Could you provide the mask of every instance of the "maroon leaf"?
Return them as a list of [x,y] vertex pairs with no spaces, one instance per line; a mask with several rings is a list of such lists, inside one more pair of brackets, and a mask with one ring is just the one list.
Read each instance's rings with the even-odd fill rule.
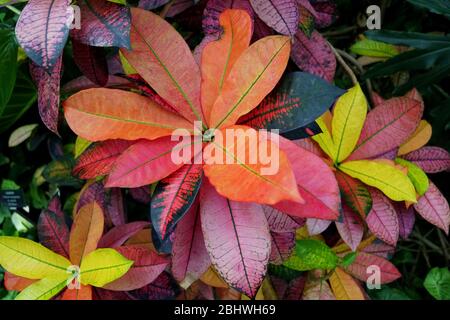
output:
[[435,173],[443,171],[450,170],[450,153],[444,149],[437,147],[426,146],[411,152],[403,156],[405,159],[414,163],[420,167],[427,173]]
[[372,274],[369,270],[369,266],[376,266],[380,269],[381,284],[389,283],[401,277],[401,274],[393,264],[387,260],[378,256],[362,252],[358,252],[356,258],[353,263],[349,265],[346,269],[351,275],[360,280],[366,282]]
[[167,272],[162,272],[155,281],[140,289],[129,292],[130,296],[135,299],[142,300],[161,300],[172,299],[176,297],[179,292],[179,288]]
[[262,207],[268,222],[270,231],[281,233],[284,232],[295,232],[296,229],[301,227],[306,223],[305,219],[291,216],[280,211],[272,207],[263,205]]
[[104,286],[105,289],[116,291],[127,291],[141,288],[153,282],[164,270],[170,261],[166,257],[160,256],[155,252],[145,247],[135,246],[123,246],[115,249],[126,258],[135,262],[128,271],[128,272],[120,278]]
[[77,212],[84,206],[90,203],[95,201],[101,207],[103,212],[105,211],[105,204],[104,206],[105,198],[105,190],[102,182],[100,181],[86,183],[80,192],[77,203],[76,202],[75,212]]
[[299,14],[296,0],[250,0],[251,5],[260,19],[279,33],[292,36],[297,32],[299,19]]
[[77,2],[80,8],[81,22],[81,29],[72,29],[71,34],[73,39],[88,45],[100,47],[124,47],[130,49],[130,39],[131,17],[129,7],[116,4],[109,1],[101,0],[82,0]]
[[372,233],[385,242],[391,245],[395,246],[397,242],[399,235],[399,224],[396,212],[389,199],[376,189],[370,188],[369,190],[373,201],[371,210],[366,218],[366,222],[368,226]]
[[134,298],[129,296],[127,292],[117,291],[108,290],[98,287],[94,287],[93,290],[93,300],[121,300],[119,301],[126,300],[134,300]]
[[64,212],[62,210],[61,202],[58,196],[54,196],[49,202],[47,209],[55,213],[60,216],[64,216]]
[[279,233],[270,231],[272,240],[271,247],[271,251],[269,261],[270,263],[278,265],[282,263],[289,258],[295,246],[295,232],[285,232]]
[[96,143],[91,146],[77,159],[76,164],[73,170],[73,174],[83,179],[89,179],[108,174],[110,171],[115,161],[127,148],[133,144],[133,141],[119,140],[109,140],[97,143]]
[[168,17],[173,17],[181,13],[196,4],[197,0],[175,0],[172,5],[168,11],[166,15]]
[[266,218],[260,205],[248,202],[237,202],[231,201],[219,195],[211,184],[205,182],[202,187],[200,200],[201,222],[207,250],[213,264],[224,280],[230,285],[250,297],[254,297],[265,276],[271,248],[270,234]]
[[310,38],[307,37],[301,29],[295,35],[291,53],[291,57],[298,67],[304,71],[317,75],[330,82],[333,80],[336,68],[336,60],[335,56],[326,40],[317,31],[313,31]]
[[74,17],[73,10],[70,6],[70,0],[30,0],[22,11],[16,26],[16,36],[19,43],[26,53],[35,64],[49,71],[57,62],[61,55],[69,33],[69,29]]
[[146,204],[150,202],[151,198],[150,190],[149,186],[142,186],[144,187],[133,188],[129,188],[129,193],[132,197],[135,200],[141,203]]
[[108,81],[108,67],[104,52],[102,48],[89,46],[75,40],[72,41],[74,61],[82,73],[89,79],[96,84],[102,87],[106,85]]
[[64,214],[61,212],[59,213],[48,210],[44,210],[40,215],[38,220],[37,229],[40,243],[55,252],[67,258],[69,257],[69,234],[70,232],[65,220]]
[[312,1],[312,5],[315,11],[315,27],[321,29],[330,26],[337,18],[337,7],[333,0],[316,0]]
[[335,222],[338,231],[343,241],[350,247],[352,251],[356,251],[356,250],[362,239],[364,234],[364,227],[361,220],[360,216],[353,212],[347,205],[343,204],[342,216],[342,220]]
[[423,196],[419,198],[418,202],[414,206],[415,210],[426,220],[432,224],[445,231],[447,235],[449,231],[450,217],[450,211],[448,202],[436,186],[429,180],[429,187],[427,191]]
[[201,184],[203,172],[202,165],[196,164],[187,164],[166,178],[160,181],[153,195],[151,202],[151,216],[152,224],[160,239],[164,239],[168,233],[172,232],[176,224],[186,213],[194,202]]
[[139,3],[138,7],[147,10],[152,10],[164,5],[170,1],[171,0],[140,0]]
[[306,282],[306,277],[302,276],[301,276],[290,281],[287,288],[285,294],[284,292],[283,300],[301,300],[305,286]]
[[58,135],[58,120],[60,96],[60,84],[62,65],[62,57],[60,57],[50,69],[49,71],[31,61],[30,64],[30,73],[38,89],[38,105],[40,117],[49,130],[50,130]]
[[254,30],[253,37],[251,42],[254,42],[258,40],[267,36],[273,35],[274,33],[273,29],[271,28],[263,21],[257,16],[255,16],[254,19]]
[[332,222],[333,221],[327,220],[311,218],[308,218],[306,222],[307,227],[309,235],[316,235],[320,234],[327,229]]
[[247,0],[210,0],[207,4],[204,11],[203,15],[202,26],[205,35],[212,35],[219,36],[222,31],[219,21],[219,17],[222,12],[227,9],[239,9],[247,11],[247,12],[253,21],[254,14],[253,9],[250,4]]
[[206,249],[201,226],[198,202],[191,207],[188,212],[178,224],[174,236],[172,255],[172,272],[174,277],[177,281],[182,283],[182,287],[186,288],[191,285],[194,281],[198,280],[203,273],[212,265]]
[[115,248],[120,246],[126,242],[130,238],[137,234],[140,231],[149,226],[149,223],[144,221],[136,221],[130,223],[119,226],[113,228],[103,235],[98,244],[98,248]]
[[399,223],[399,234],[402,239],[407,239],[412,231],[414,226],[415,220],[415,213],[413,207],[406,208],[404,203],[398,202],[394,202],[396,203],[393,203],[395,210],[396,210]]

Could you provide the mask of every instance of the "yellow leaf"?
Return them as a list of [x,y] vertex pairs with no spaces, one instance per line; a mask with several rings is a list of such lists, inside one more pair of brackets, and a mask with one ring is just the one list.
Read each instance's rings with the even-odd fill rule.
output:
[[75,146],[75,150],[74,157],[77,158],[90,146],[92,142],[83,138],[78,136],[76,139]]
[[126,75],[132,74],[136,74],[138,73],[128,61],[122,53],[123,52],[119,51],[119,56],[122,66],[123,69]]
[[331,113],[328,111],[321,116],[321,117],[316,120],[316,122],[319,126],[322,132],[322,133],[312,136],[312,139],[317,142],[322,150],[333,160],[336,156],[335,144],[334,145],[329,124],[329,121],[331,121]]
[[386,196],[395,201],[404,201],[406,200],[416,202],[415,188],[409,178],[400,170],[388,164],[376,161],[364,160],[360,160],[356,161],[351,161],[340,164],[339,169],[352,177],[360,180],[366,184],[374,187],[383,192]]
[[337,300],[365,300],[364,294],[361,289],[357,282],[348,274],[338,267],[335,270],[329,279],[332,290]]
[[427,144],[431,137],[432,133],[432,128],[430,124],[425,120],[421,120],[421,121],[415,132],[413,134],[407,141],[400,146],[398,153],[399,156],[404,155],[420,148]]
[[[348,253],[352,252],[352,250],[346,243],[341,240],[331,249],[338,254],[348,252]],[[362,250],[370,245],[376,240],[376,236],[372,235],[370,235],[370,236],[361,242],[358,246],[356,251],[362,251]]]
[[71,264],[69,260],[53,252],[40,244],[27,239],[16,237],[5,237],[0,237],[0,265],[2,265],[5,270],[15,275],[31,279],[54,278],[68,276],[67,269]]
[[127,259],[115,250],[108,248],[103,249],[97,249],[84,257],[81,263],[80,271],[81,283],[84,285],[90,285],[98,287],[102,287],[107,284],[123,276],[129,269],[133,263],[133,261]]
[[210,267],[200,278],[201,281],[206,284],[212,287],[219,288],[227,288],[229,287],[227,283],[219,276],[213,267]]
[[335,156],[333,159],[335,163],[340,163],[348,157],[354,149],[356,145],[366,118],[367,110],[367,101],[358,83],[358,85],[350,89],[338,99],[334,108],[332,122],[332,134],[333,140],[336,150]]
[[65,277],[49,278],[45,278],[34,283],[29,286],[22,291],[14,300],[48,300],[60,292],[67,285],[69,276],[68,273]]

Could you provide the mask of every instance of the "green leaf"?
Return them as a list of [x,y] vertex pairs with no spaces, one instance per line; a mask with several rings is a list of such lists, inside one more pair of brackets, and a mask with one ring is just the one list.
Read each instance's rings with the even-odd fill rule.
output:
[[60,159],[52,161],[51,163],[47,165],[42,174],[46,181],[50,183],[56,184],[60,186],[69,186],[78,187],[82,185],[82,181],[72,176],[72,170],[75,163],[73,158],[69,157],[65,157]]
[[359,41],[349,48],[354,53],[359,55],[372,57],[389,58],[396,56],[400,52],[392,45],[381,42],[368,39],[363,39],[365,40]]
[[324,243],[320,241],[316,240],[308,239],[303,240],[297,240],[295,250],[293,255],[287,260],[282,264],[285,266],[292,269],[300,271],[304,271],[316,269],[333,269],[337,266],[338,258],[336,254]]
[[1,116],[10,98],[13,91],[16,79],[17,67],[17,56],[18,46],[16,42],[13,30],[8,30],[0,30],[0,99],[0,114]]
[[424,282],[424,286],[427,290],[435,299],[440,300],[450,300],[450,271],[446,268],[432,268],[428,274]]
[[67,285],[68,281],[69,275],[64,276],[66,277],[49,278],[45,278],[32,284],[23,290],[14,300],[48,300],[57,294]]
[[6,179],[3,179],[1,185],[0,189],[3,190],[19,190],[20,188],[21,187],[14,182],[14,181]]
[[75,148],[74,157],[77,158],[92,144],[92,142],[82,138],[78,136],[75,143]]
[[39,124],[30,124],[28,125],[22,126],[13,131],[11,135],[10,136],[8,143],[8,147],[13,147],[17,146],[28,139],[32,134],[35,129],[38,125]]
[[425,8],[429,10],[434,13],[445,15],[448,18],[450,18],[450,4],[448,0],[406,0],[409,2],[413,4],[414,5]]
[[355,261],[357,254],[357,252],[352,252],[344,256],[340,262],[340,265],[344,267],[345,268],[349,266]]
[[396,158],[395,161],[397,163],[408,169],[408,173],[407,173],[409,178],[413,184],[418,194],[421,196],[428,190],[429,185],[429,181],[427,176],[425,172],[419,167],[413,163],[410,162],[406,160],[400,158]]

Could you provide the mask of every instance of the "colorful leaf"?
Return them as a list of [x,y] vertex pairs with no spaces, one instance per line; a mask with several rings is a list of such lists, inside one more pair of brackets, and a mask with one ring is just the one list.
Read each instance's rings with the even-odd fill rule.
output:
[[318,280],[320,281],[307,279],[305,286],[303,291],[302,300],[336,300],[336,299],[330,287],[326,281],[320,280]]
[[212,108],[217,98],[221,93],[225,81],[228,77],[233,66],[244,51],[248,48],[251,37],[252,25],[250,17],[244,10],[226,10],[220,16],[220,25],[223,30],[218,40],[210,42],[203,50],[201,61],[201,76],[202,80],[201,87],[201,103],[204,115],[207,121],[209,121]]
[[72,288],[67,288],[64,292],[61,298],[61,300],[91,300],[93,299],[92,288],[92,287],[88,285],[89,286],[81,285],[80,283],[80,287],[71,289]]
[[429,180],[429,187],[427,192],[423,196],[419,198],[417,203],[414,205],[414,209],[426,220],[432,224],[443,230],[448,234],[449,230],[450,220],[450,212],[449,205],[445,197],[433,183]]
[[358,252],[355,259],[353,263],[349,265],[346,269],[346,271],[356,278],[362,281],[367,282],[368,278],[372,275],[369,268],[371,266],[377,266],[380,271],[380,278],[381,284],[389,283],[394,281],[401,277],[401,274],[393,264],[387,260],[378,256],[362,252]]
[[357,144],[349,159],[350,160],[366,159],[371,157],[391,150],[399,146],[406,141],[414,132],[419,124],[423,111],[423,104],[415,100],[407,98],[393,98],[376,107],[368,115]]
[[57,294],[67,285],[68,279],[67,273],[65,276],[61,276],[44,278],[32,284],[23,290],[14,300],[48,300]]
[[358,284],[353,278],[340,268],[338,266],[331,275],[329,279],[332,290],[337,300],[365,300],[364,294],[362,290]]
[[17,64],[18,46],[15,40],[15,36],[13,30],[3,29],[0,32],[0,59],[2,62],[2,68],[0,72],[0,115],[2,114],[4,109],[11,97],[15,85],[17,73]]
[[337,18],[337,4],[332,0],[321,0],[319,1],[312,1],[312,5],[314,9],[315,13],[315,27],[321,29],[330,26]]
[[323,232],[329,227],[332,222],[333,221],[327,220],[311,218],[308,218],[306,222],[307,230],[308,230],[308,234],[312,236],[315,235],[321,234]]
[[270,255],[269,262],[273,264],[281,264],[288,259],[292,252],[295,246],[295,232],[284,232],[280,233],[270,231],[272,241],[271,246],[271,251]]
[[239,117],[249,112],[257,106],[263,99],[275,86],[281,77],[286,67],[289,57],[290,47],[290,41],[288,37],[282,36],[270,36],[257,41],[244,51],[232,68],[228,77],[223,84],[221,93],[214,104],[211,113],[210,126],[216,128],[225,127],[235,124]]
[[171,0],[140,0],[139,3],[139,8],[142,8],[146,10],[152,10],[162,6]]
[[297,31],[299,20],[299,14],[296,0],[257,0],[249,0],[258,17],[265,22],[269,26],[276,30],[278,32],[292,37]]
[[90,80],[94,83],[102,87],[106,85],[108,81],[108,67],[105,55],[102,49],[103,48],[90,46],[72,39],[73,57],[74,61],[82,73]]
[[173,299],[177,296],[179,292],[179,288],[167,272],[163,272],[154,282],[140,289],[131,291],[129,294],[132,297],[139,300],[162,300]]
[[398,151],[398,155],[404,155],[409,153],[415,150],[417,150],[426,145],[430,139],[432,135],[432,128],[430,124],[425,120],[421,120],[416,130],[408,140],[401,145]]
[[406,168],[407,168],[407,174],[409,178],[413,184],[417,192],[420,196],[424,194],[427,190],[429,186],[429,181],[427,176],[422,170],[422,169],[413,163],[406,160],[399,158],[395,158],[395,162]]
[[79,92],[73,95],[63,103],[66,119],[71,129],[78,135],[90,141],[98,141],[112,139],[136,140],[140,138],[149,139],[154,139],[172,134],[175,129],[182,128],[192,131],[190,123],[182,118],[165,110],[150,99],[139,95],[135,93],[112,89],[102,89],[90,89]]
[[40,243],[52,250],[52,251],[61,255],[67,258],[69,257],[69,229],[66,223],[65,219],[64,214],[59,214],[49,210],[44,210],[39,216],[37,227],[38,234]]
[[[199,121],[203,119],[200,107],[200,85],[201,79],[199,69],[187,44],[178,32],[167,22],[154,13],[140,9],[132,8],[132,26],[130,35],[131,39],[132,50],[120,49],[129,62],[147,82],[163,99],[170,101],[172,106],[187,119],[193,121]],[[164,33],[164,37],[159,36]]]
[[234,202],[220,196],[211,185],[205,184],[201,190],[201,202],[200,207],[202,228],[205,240],[206,247],[212,262],[222,277],[231,286],[251,297],[255,296],[259,287],[264,279],[271,249],[269,228],[262,208],[258,204],[247,202]]
[[322,150],[329,158],[334,159],[336,158],[336,147],[333,141],[331,134],[331,116],[332,118],[331,112],[327,111],[319,118],[316,121],[320,128],[322,132],[311,137],[318,144]]
[[76,40],[87,45],[98,47],[121,47],[130,48],[130,32],[131,22],[130,9],[126,6],[122,6],[103,0],[81,0],[76,3],[80,8],[81,24],[81,28],[71,30],[71,37]]
[[339,171],[335,171],[335,175],[340,189],[341,195],[345,203],[349,207],[362,218],[365,218],[369,212],[372,206],[372,200],[369,192],[363,183]]
[[263,206],[262,207],[269,225],[270,231],[279,233],[290,232],[295,232],[296,229],[301,227],[305,223],[304,219],[299,218],[285,214],[278,210],[269,206]]
[[402,239],[408,239],[408,238],[412,231],[414,226],[415,220],[415,212],[413,206],[406,207],[404,203],[399,203],[395,202],[397,203],[393,203],[397,216],[399,224],[399,234]]
[[29,57],[36,65],[48,70],[56,64],[61,55],[69,33],[69,28],[74,17],[74,13],[69,0],[30,0],[22,11],[16,26],[16,36],[19,43]]
[[163,239],[170,233],[191,207],[195,200],[201,184],[203,173],[201,164],[186,164],[175,172],[162,180],[158,184],[152,197],[150,211],[152,223],[154,228],[157,232],[158,236]]
[[395,209],[389,200],[382,193],[375,189],[370,189],[371,197],[372,195],[373,203],[372,208],[367,217],[366,222],[371,232],[379,238],[388,244],[395,246],[397,242],[399,235],[399,224],[397,216]]
[[362,224],[361,217],[352,211],[348,206],[344,204],[342,208],[342,219],[335,222],[337,230],[343,241],[349,246],[352,251],[356,251],[357,248],[361,242],[364,234],[364,225]]
[[336,58],[331,48],[324,37],[315,30],[312,32],[310,37],[306,36],[302,30],[298,30],[295,35],[292,47],[291,58],[300,69],[306,72],[319,76],[329,82],[333,80],[336,68]]
[[104,226],[104,216],[101,208],[95,201],[82,207],[77,213],[74,219],[70,234],[70,246],[69,244],[70,252],[70,259],[73,264],[80,265],[80,263],[85,256],[96,249],[98,242],[102,235]]
[[450,170],[450,153],[444,149],[437,147],[426,146],[407,154],[408,155],[403,156],[405,159],[414,163],[420,167],[427,173],[435,173],[443,171]]
[[18,276],[15,275],[6,271],[4,274],[4,277],[3,284],[6,290],[11,291],[22,291],[33,283],[37,281],[33,279],[30,279]]
[[324,243],[320,241],[311,239],[305,239],[303,240],[297,240],[294,253],[290,258],[283,263],[283,265],[289,268],[300,271],[304,271],[316,269],[332,269],[336,267],[338,259],[335,253]]
[[144,221],[135,221],[130,223],[117,226],[111,229],[105,234],[101,238],[98,243],[98,248],[114,248],[118,247],[122,245],[129,239],[145,228],[149,227],[149,223]]

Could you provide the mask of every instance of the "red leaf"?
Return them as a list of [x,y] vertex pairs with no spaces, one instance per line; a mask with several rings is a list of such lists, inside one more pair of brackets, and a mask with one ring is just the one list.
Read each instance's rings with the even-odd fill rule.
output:
[[55,252],[67,258],[69,257],[69,232],[70,232],[65,220],[64,214],[59,214],[49,210],[44,210],[40,215],[38,220],[37,229],[40,243]]
[[73,288],[75,289],[71,289],[67,288],[62,295],[61,300],[92,300],[93,296],[92,290],[92,286],[88,285],[86,286],[81,284],[79,289]]
[[99,47],[121,47],[130,48],[130,34],[131,20],[130,9],[126,6],[116,4],[109,1],[99,0],[83,0],[76,3],[80,6],[81,25],[81,29],[72,29],[71,34],[72,38],[87,45]]
[[358,180],[351,177],[337,170],[335,174],[341,193],[342,197],[345,203],[349,207],[362,218],[365,218],[368,213],[369,213],[372,206],[372,201],[371,196],[369,192],[364,184]]
[[399,234],[402,239],[407,239],[412,231],[414,226],[415,220],[415,212],[412,206],[408,208],[406,208],[404,203],[394,202],[396,203],[393,203],[395,210],[396,210],[399,223]]
[[329,45],[323,37],[317,31],[313,31],[310,38],[305,35],[301,29],[295,35],[293,46],[292,45],[291,57],[300,69],[318,76],[330,82],[333,80],[336,68],[336,58]]
[[222,31],[219,22],[219,17],[221,13],[227,9],[238,9],[245,10],[249,15],[253,22],[254,14],[253,9],[250,4],[247,0],[209,0],[204,10],[202,24],[203,32],[207,35],[214,35],[215,37],[219,36]]
[[188,211],[194,202],[201,184],[203,172],[201,164],[186,164],[174,173],[160,181],[152,197],[150,213],[153,227],[161,239],[164,239],[174,228],[178,222]]
[[429,180],[429,187],[427,191],[423,196],[419,198],[418,202],[414,206],[415,210],[426,220],[432,224],[445,231],[448,236],[450,220],[450,211],[448,202],[436,186]]
[[298,8],[296,0],[250,0],[250,2],[257,15],[269,26],[278,32],[285,35],[293,36],[296,32],[298,28],[299,16]]
[[311,218],[308,218],[306,222],[307,227],[309,235],[311,235],[311,236],[320,234],[326,230],[332,222],[333,221],[327,220]]
[[93,296],[94,300],[134,300],[127,292],[115,291],[108,290],[97,287],[93,289]]
[[40,117],[49,130],[50,130],[58,135],[58,120],[60,96],[59,97],[60,89],[60,84],[62,65],[62,56],[59,59],[55,61],[53,66],[49,67],[49,71],[30,61],[30,73],[38,89],[38,105]]
[[343,241],[350,247],[352,251],[356,251],[356,250],[362,239],[364,234],[364,227],[361,220],[360,216],[354,213],[349,207],[344,204],[342,212],[342,221],[335,221],[336,227]]
[[106,85],[108,81],[108,67],[105,55],[102,48],[89,46],[75,40],[72,40],[73,54],[74,61],[82,73],[89,79],[96,84],[102,87]]
[[16,26],[16,36],[19,43],[26,53],[37,66],[40,66],[49,71],[58,61],[61,55],[69,33],[69,29],[74,17],[73,10],[70,6],[70,0],[30,0],[22,11]]
[[105,289],[116,291],[127,291],[141,288],[153,282],[164,270],[169,263],[168,259],[147,248],[138,246],[122,246],[115,249],[126,258],[135,262],[134,263],[125,275],[118,279],[104,286]]
[[270,263],[278,265],[283,263],[284,261],[288,259],[292,252],[295,246],[295,232],[284,232],[280,233],[271,231],[270,233],[272,238],[271,247],[271,251],[269,261]]
[[103,235],[98,244],[97,248],[115,248],[120,246],[124,244],[127,240],[135,235],[140,231],[149,226],[149,223],[145,221],[136,221],[130,223],[118,226],[113,228]]
[[362,281],[366,282],[372,274],[369,269],[370,266],[377,266],[380,270],[381,284],[390,283],[401,277],[401,274],[393,264],[387,260],[378,256],[362,252],[358,252],[355,261],[346,268],[346,271],[356,278]]
[[231,201],[219,195],[209,183],[205,183],[201,190],[201,202],[200,207],[202,228],[205,240],[206,247],[213,264],[224,280],[230,285],[250,297],[254,297],[265,276],[271,248],[269,228],[263,211],[260,205],[248,202],[237,202]]
[[437,147],[426,146],[411,152],[403,156],[405,159],[414,163],[420,167],[427,173],[435,173],[450,170],[450,153],[444,149]]
[[30,285],[39,280],[34,279],[31,279],[20,277],[6,271],[4,274],[4,277],[3,284],[6,290],[11,291],[21,291],[28,287]]
[[407,98],[395,98],[387,100],[384,104],[378,106],[368,113],[367,117],[357,144],[353,152],[347,160],[353,160],[366,159],[389,151],[399,146],[409,138],[415,131],[421,119],[423,112],[423,104],[415,100]]
[[305,219],[300,218],[288,215],[277,210],[269,206],[263,205],[262,207],[269,225],[270,232],[271,231],[280,233],[285,232],[295,232],[296,229],[302,227],[305,223]]
[[195,281],[198,280],[203,273],[208,269],[211,263],[205,244],[201,227],[200,217],[200,213],[198,209],[198,204],[194,204],[178,224],[174,236],[172,255],[172,273],[175,279],[182,284],[185,289]]
[[372,197],[373,203],[371,210],[366,218],[366,222],[368,226],[372,233],[385,242],[391,245],[395,246],[397,242],[399,235],[399,225],[398,221],[397,214],[389,199],[386,197],[379,191],[375,189],[371,188],[369,190]]
[[108,174],[117,158],[129,147],[134,143],[134,141],[122,140],[108,140],[102,142],[96,143],[91,146],[77,159],[76,164],[73,170],[73,174],[83,179],[89,179]]

